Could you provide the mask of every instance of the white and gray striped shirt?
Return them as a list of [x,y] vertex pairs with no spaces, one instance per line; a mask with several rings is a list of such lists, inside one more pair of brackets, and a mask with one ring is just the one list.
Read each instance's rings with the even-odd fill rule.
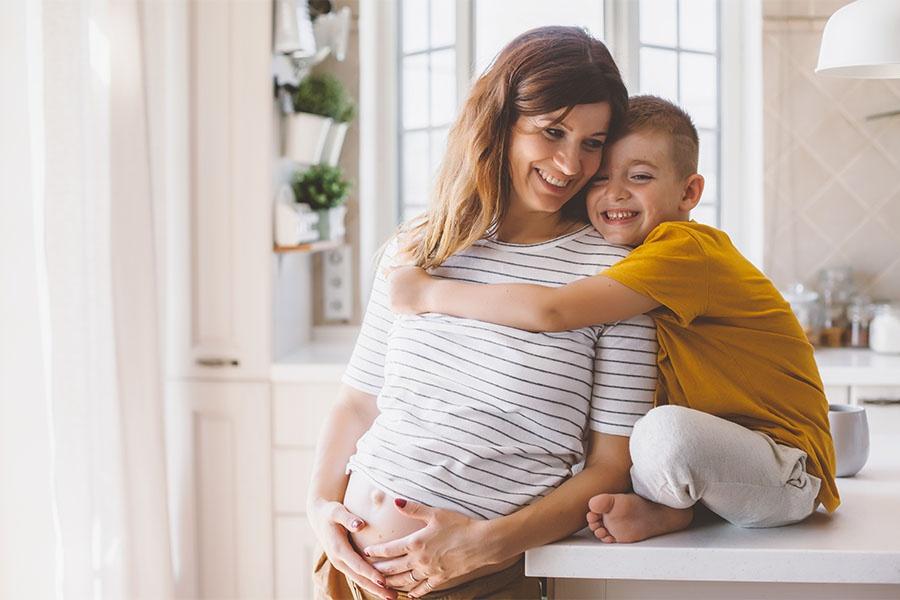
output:
[[[376,396],[380,414],[360,441],[346,469],[362,472],[386,492],[431,506],[455,510],[476,518],[492,518],[508,514],[550,493],[572,475],[572,467],[583,460],[586,429],[629,436],[634,423],[651,408],[657,380],[655,325],[644,315],[610,326],[596,326],[558,333],[533,333],[508,327],[436,314],[398,316],[389,311],[384,278],[380,268],[356,346],[343,380],[350,386]],[[533,283],[556,287],[595,274],[626,256],[629,249],[608,243],[590,226],[575,232],[540,244],[520,245],[485,239],[452,257],[432,273],[442,277],[481,283]],[[391,260],[389,251],[381,262]]]

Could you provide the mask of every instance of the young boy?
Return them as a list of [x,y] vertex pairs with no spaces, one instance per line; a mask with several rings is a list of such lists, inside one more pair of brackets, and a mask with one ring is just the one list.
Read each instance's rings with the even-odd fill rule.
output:
[[688,527],[693,515],[692,506],[699,501],[728,521],[743,527],[774,527],[804,520],[820,502],[830,512],[840,503],[833,475],[835,462],[827,415],[828,408],[811,347],[789,306],[769,280],[736,250],[725,232],[690,221],[690,212],[700,200],[705,180],[697,172],[699,138],[689,116],[675,105],[653,96],[639,96],[631,99],[626,127],[604,152],[603,163],[587,196],[588,213],[594,227],[610,242],[637,247],[631,254],[602,273],[558,288],[522,284],[482,285],[432,278],[419,268],[401,268],[391,274],[392,302],[395,312],[438,312],[535,331],[558,331],[617,321],[648,311],[658,327],[660,383],[654,408],[636,424],[631,441],[633,494],[600,494],[589,501],[588,522],[596,537],[605,542],[632,542]]

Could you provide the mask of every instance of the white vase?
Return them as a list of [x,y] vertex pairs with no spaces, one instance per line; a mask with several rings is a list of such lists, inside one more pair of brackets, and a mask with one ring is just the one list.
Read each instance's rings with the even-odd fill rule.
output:
[[292,160],[302,164],[310,165],[319,164],[333,121],[329,118],[306,113],[295,113],[287,116],[286,125],[284,155]]
[[318,227],[319,231],[320,239],[324,241],[341,239],[345,234],[345,227],[344,220],[346,212],[346,206],[342,205],[330,209],[317,211],[319,215]]
[[274,220],[274,234],[276,247],[289,247],[318,240],[319,234],[317,227],[319,216],[316,212],[311,210],[308,205],[296,203],[290,186],[283,185],[276,196]]
[[344,123],[336,122],[330,127],[322,156],[322,162],[332,166],[337,166],[339,161],[344,141],[349,127],[349,123]]

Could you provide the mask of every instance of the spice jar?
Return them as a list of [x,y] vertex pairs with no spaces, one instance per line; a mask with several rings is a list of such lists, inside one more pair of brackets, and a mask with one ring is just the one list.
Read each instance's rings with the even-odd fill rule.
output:
[[823,313],[822,344],[829,347],[837,347],[841,346],[847,324],[845,312],[851,289],[851,273],[849,267],[836,267],[822,270],[819,275],[819,287],[822,299]]
[[869,323],[872,316],[872,307],[869,298],[864,296],[859,296],[854,298],[847,307],[846,313],[848,324],[844,341],[846,346],[854,348],[865,348],[869,347]]
[[790,305],[807,338],[812,345],[819,345],[821,336],[821,307],[819,303],[819,294],[807,288],[803,284],[797,283],[782,293],[785,299]]

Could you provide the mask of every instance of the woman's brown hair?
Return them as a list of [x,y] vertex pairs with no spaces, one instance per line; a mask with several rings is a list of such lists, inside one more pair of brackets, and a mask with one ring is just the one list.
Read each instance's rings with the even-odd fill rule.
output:
[[[511,185],[507,162],[509,133],[519,117],[545,114],[566,108],[559,121],[576,105],[608,101],[611,108],[610,135],[623,120],[627,106],[627,92],[611,54],[603,43],[577,27],[548,26],[531,30],[515,38],[500,52],[486,72],[476,80],[469,95],[449,133],[447,148],[436,179],[428,213],[402,227],[403,249],[419,267],[428,268],[442,264],[447,258],[489,234],[499,225],[505,213]],[[563,214],[568,218],[585,220],[583,195],[579,194],[564,205]]]

